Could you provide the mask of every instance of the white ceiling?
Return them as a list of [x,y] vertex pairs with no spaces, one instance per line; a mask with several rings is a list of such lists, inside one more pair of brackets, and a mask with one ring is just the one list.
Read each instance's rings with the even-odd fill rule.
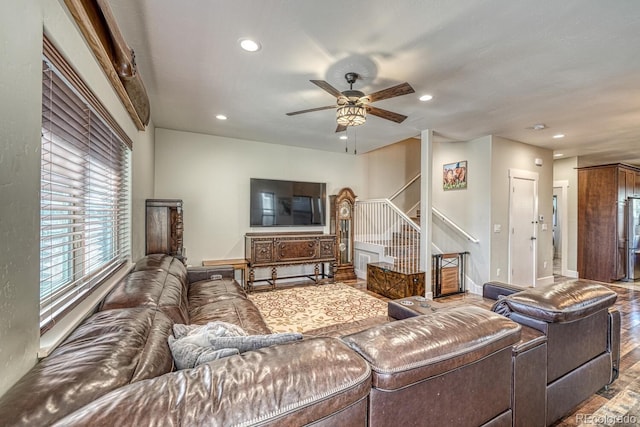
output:
[[[364,76],[353,87],[368,94],[407,81],[417,93],[377,102],[372,105],[409,116],[401,125],[371,115],[363,126],[347,129],[360,154],[420,134],[422,129],[432,128],[438,137],[447,140],[467,140],[492,134],[555,150],[567,156],[580,155],[583,163],[621,162],[640,164],[640,0],[349,0],[186,0],[109,0],[127,43],[132,47],[150,97],[153,123],[158,127],[332,151],[344,151],[344,142],[337,139],[334,110],[323,110],[289,117],[284,113],[335,104],[334,98],[308,80],[325,80],[339,90],[349,89],[343,74],[354,70]],[[255,54],[240,50],[238,40],[249,36],[261,42],[263,48]],[[435,97],[431,102],[420,102],[417,97],[428,92]],[[537,123],[545,123],[549,128],[537,132],[528,128]],[[230,117],[225,122],[214,119],[219,112]],[[567,134],[564,139],[552,139],[555,133]]]

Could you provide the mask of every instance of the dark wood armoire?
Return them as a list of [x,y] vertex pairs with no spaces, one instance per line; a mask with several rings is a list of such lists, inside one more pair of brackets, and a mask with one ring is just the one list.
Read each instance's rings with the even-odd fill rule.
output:
[[185,261],[185,256],[183,244],[183,204],[182,200],[174,199],[146,199],[146,243],[145,254],[159,253],[163,253],[175,256]]
[[623,164],[610,164],[606,165],[578,168],[578,211],[577,266],[579,278],[608,282],[624,279],[626,275],[627,249],[626,232],[626,201],[628,197],[640,196],[640,168]]

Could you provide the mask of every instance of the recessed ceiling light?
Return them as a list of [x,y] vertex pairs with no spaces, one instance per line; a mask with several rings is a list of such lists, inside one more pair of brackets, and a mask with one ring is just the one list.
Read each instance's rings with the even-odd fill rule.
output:
[[222,114],[215,115],[216,119],[221,120],[227,120],[227,116]]
[[419,97],[419,100],[424,102],[429,101],[433,99],[433,96],[429,94],[426,94]]
[[542,130],[546,128],[546,125],[542,123],[537,123],[539,124],[535,124],[531,127],[532,129],[537,131]]
[[255,52],[261,49],[261,44],[253,40],[245,38],[246,39],[240,39],[239,43],[242,49],[249,52]]
[[345,135],[342,135],[338,138],[342,140],[346,140],[349,138]]
[[566,136],[563,134],[556,134],[552,136],[554,137],[552,138],[557,139],[563,138]]
[[562,153],[556,153],[555,152],[554,157],[561,157],[565,155]]

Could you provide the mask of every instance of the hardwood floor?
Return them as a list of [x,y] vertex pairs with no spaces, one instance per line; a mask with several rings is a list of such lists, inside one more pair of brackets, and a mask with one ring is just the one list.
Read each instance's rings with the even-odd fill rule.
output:
[[[607,285],[619,295],[615,304],[621,315],[621,350],[620,373],[619,378],[609,387],[601,390],[575,408],[573,412],[554,424],[554,427],[585,426],[589,425],[610,426],[640,426],[640,284],[621,284]],[[389,299],[367,290],[365,281],[359,280],[352,286],[380,299],[388,301]],[[455,295],[455,296],[440,298],[439,301],[473,298],[473,295]],[[557,275],[555,282],[560,282],[572,279]]]
[[[621,284],[608,286],[618,294],[616,305],[621,315],[621,350],[620,373],[619,378],[607,388],[599,391],[576,408],[573,413],[565,417],[553,426],[603,425],[610,426],[640,426],[640,334],[640,284],[631,285]],[[589,414],[594,417],[589,419]]]

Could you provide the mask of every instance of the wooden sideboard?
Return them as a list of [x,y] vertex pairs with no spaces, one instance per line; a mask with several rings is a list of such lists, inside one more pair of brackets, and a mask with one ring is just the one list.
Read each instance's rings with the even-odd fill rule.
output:
[[256,268],[271,268],[271,279],[264,280],[274,289],[278,278],[278,267],[306,264],[315,264],[314,275],[290,276],[280,278],[308,277],[316,282],[321,278],[330,277],[325,272],[325,263],[330,264],[331,274],[335,264],[336,236],[331,234],[295,232],[291,233],[246,233],[245,238],[245,256],[249,269],[249,274],[247,286],[249,291],[253,290]]

